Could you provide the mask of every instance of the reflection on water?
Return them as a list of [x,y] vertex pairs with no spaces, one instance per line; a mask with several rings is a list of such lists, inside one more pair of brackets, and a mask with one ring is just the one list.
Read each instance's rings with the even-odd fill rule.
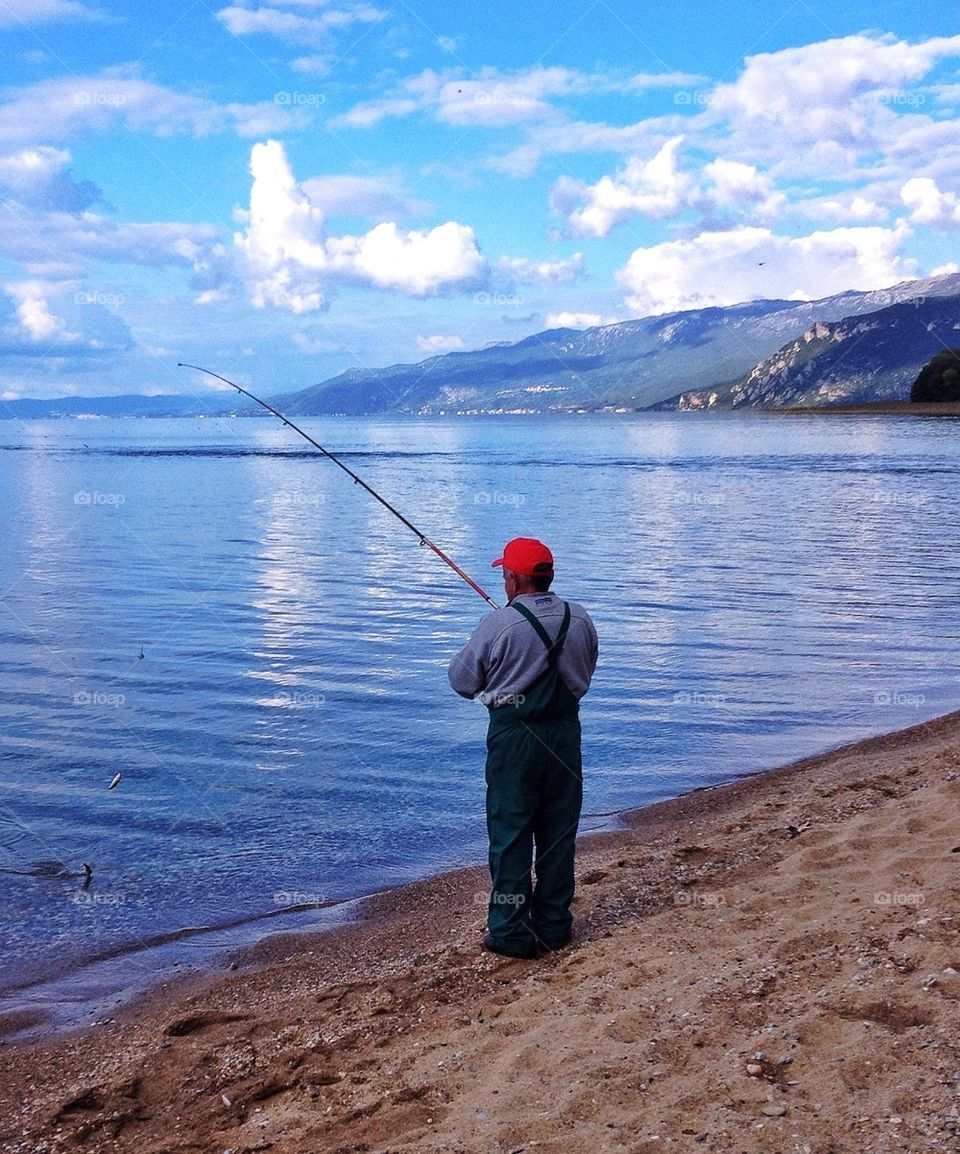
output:
[[[449,693],[444,667],[487,607],[469,588],[350,479],[275,422],[241,420],[0,423],[4,548],[0,556],[0,887],[8,932],[0,947],[0,966],[10,982],[28,972],[194,927],[282,910],[291,892],[324,903],[483,857],[483,712]],[[512,535],[542,535],[558,555],[558,592],[588,605],[601,631],[601,664],[584,712],[588,813],[604,813],[778,763],[848,739],[909,724],[955,706],[958,684],[954,588],[960,551],[954,422],[913,420],[657,416],[456,421],[315,421],[306,424],[499,599],[503,586],[489,562]],[[94,879],[79,901],[82,862],[90,862]]]

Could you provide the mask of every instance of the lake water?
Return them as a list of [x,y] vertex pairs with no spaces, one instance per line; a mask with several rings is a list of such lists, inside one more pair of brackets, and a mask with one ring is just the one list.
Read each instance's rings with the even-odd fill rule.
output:
[[[240,935],[330,917],[326,911],[290,916],[288,907],[339,901],[449,867],[485,860],[482,771],[485,710],[450,693],[445,666],[487,606],[361,488],[278,421],[253,419],[0,422],[0,872],[2,1005],[71,996],[22,982],[100,972],[86,963],[113,956],[145,977]],[[308,419],[302,422],[500,599],[503,586],[489,562],[512,535],[542,536],[557,555],[557,592],[590,608],[601,636],[601,664],[583,708],[586,830],[610,825],[610,814],[955,709],[960,695],[957,601],[960,542],[958,422],[907,417],[641,414],[432,420]],[[94,872],[84,890],[82,862]]]

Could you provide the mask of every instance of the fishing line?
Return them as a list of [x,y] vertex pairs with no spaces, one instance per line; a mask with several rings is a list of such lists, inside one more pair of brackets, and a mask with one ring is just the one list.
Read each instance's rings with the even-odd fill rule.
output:
[[433,542],[379,493],[332,453],[273,406],[227,378],[211,370],[192,364],[180,362],[177,367],[186,367],[202,372],[223,382],[254,401],[300,435],[352,478],[355,483],[361,486],[403,524],[417,536],[421,545],[426,545],[494,609],[499,608],[498,604],[460,567],[437,545]]

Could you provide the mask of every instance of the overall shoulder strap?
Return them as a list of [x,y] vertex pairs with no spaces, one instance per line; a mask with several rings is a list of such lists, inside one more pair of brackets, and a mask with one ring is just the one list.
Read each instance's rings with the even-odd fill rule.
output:
[[512,603],[511,607],[515,609],[531,623],[548,650],[548,662],[553,665],[562,650],[569,628],[571,615],[569,604],[564,601],[564,617],[556,640],[552,640],[535,614],[521,604]]

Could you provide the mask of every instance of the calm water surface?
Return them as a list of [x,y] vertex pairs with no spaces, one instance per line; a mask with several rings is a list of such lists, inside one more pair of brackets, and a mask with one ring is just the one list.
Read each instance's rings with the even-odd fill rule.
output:
[[[289,431],[270,419],[0,422],[0,822],[1,984],[8,988],[118,951],[130,959],[179,931],[274,914],[296,904],[336,901],[485,856],[482,768],[485,711],[451,694],[444,667],[486,608],[479,598],[362,490]],[[960,543],[958,422],[946,419],[656,415],[424,420],[307,419],[306,427],[390,499],[498,598],[503,590],[489,562],[512,535],[542,536],[558,556],[557,592],[588,605],[601,634],[601,663],[583,710],[587,813],[602,815],[781,763],[847,740],[911,724],[956,707],[960,689],[956,604]],[[81,889],[84,861],[95,877]]]

